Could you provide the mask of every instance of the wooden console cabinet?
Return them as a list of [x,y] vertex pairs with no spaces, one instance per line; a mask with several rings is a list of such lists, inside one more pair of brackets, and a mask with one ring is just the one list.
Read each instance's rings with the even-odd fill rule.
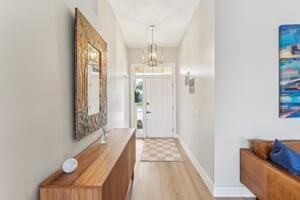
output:
[[61,170],[59,170],[53,174],[40,185],[40,200],[124,200],[131,180],[134,176],[135,154],[135,129],[113,129],[108,135],[108,144],[102,145],[97,141],[75,157],[79,163],[78,167],[74,173],[66,174]]

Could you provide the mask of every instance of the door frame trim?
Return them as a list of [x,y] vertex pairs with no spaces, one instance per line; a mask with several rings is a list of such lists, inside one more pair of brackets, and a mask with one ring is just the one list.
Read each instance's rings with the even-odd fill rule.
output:
[[[138,63],[134,63],[130,65],[130,115],[130,123],[131,127],[135,128],[135,123],[136,119],[134,114],[136,110],[135,107],[134,99],[135,79],[138,78],[142,78],[143,80],[143,89],[145,84],[144,78],[151,77],[172,77],[173,83],[173,104],[174,108],[173,113],[173,126],[174,130],[172,134],[173,139],[176,135],[177,129],[177,119],[176,115],[177,111],[176,100],[176,63],[167,63],[171,65],[172,65],[172,74],[164,74],[154,75],[156,74],[150,75],[149,74],[143,75],[141,74],[137,75],[133,73],[131,69],[134,67],[132,66],[140,65],[144,65],[139,63]],[[147,137],[146,130],[145,112],[146,105],[144,104],[143,108],[144,110],[143,117],[144,115],[144,127],[142,135],[138,133],[136,134],[138,138],[145,138]],[[144,95],[143,96],[143,102],[144,100]],[[143,94],[145,94],[144,90]]]

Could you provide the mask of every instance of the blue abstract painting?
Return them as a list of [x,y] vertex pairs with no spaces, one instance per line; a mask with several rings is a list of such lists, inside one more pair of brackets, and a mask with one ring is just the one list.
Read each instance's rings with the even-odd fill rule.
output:
[[280,117],[285,118],[296,118],[300,117],[300,24],[298,25],[284,25],[280,26],[279,31],[279,45],[280,51],[279,55],[280,59],[279,64],[280,62]]

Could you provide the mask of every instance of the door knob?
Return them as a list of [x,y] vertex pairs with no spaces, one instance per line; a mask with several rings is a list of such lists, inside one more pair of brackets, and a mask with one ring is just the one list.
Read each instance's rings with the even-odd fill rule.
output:
[[145,113],[149,114],[152,112],[148,111]]

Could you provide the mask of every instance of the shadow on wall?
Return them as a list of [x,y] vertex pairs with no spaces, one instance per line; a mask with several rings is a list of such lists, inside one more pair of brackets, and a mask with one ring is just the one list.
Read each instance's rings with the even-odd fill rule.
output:
[[[66,71],[68,71],[64,74],[66,74],[70,77],[64,80],[69,82],[63,86],[67,86],[69,91],[72,91],[72,95],[70,101],[71,101],[70,108],[72,111],[72,133],[71,137],[75,140],[75,85],[75,34],[74,30],[75,22],[75,6],[72,10],[66,6],[64,7],[60,7],[57,12],[62,12],[60,13],[56,13],[56,18],[55,23],[61,26],[63,26],[68,27],[67,31],[68,30],[63,37],[60,33],[60,28],[56,30],[56,34],[57,44],[69,44],[65,46],[61,45],[58,45],[59,49],[60,48],[66,48],[62,50],[68,55],[66,56],[62,54],[58,54],[59,59],[59,63],[62,63],[62,66],[64,66]],[[61,19],[60,21],[57,16],[65,15],[66,20],[64,25],[62,23]]]

